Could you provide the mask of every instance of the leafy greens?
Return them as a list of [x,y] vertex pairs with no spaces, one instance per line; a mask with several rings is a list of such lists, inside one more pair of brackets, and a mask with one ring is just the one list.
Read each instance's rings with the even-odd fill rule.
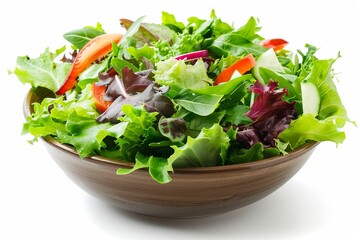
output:
[[[177,21],[174,15],[166,12],[162,12],[162,24],[146,23],[143,16],[136,20],[120,19],[121,25],[127,30],[118,44],[112,43],[110,52],[92,64],[78,76],[76,86],[64,95],[46,98],[35,103],[32,115],[27,117],[23,127],[23,133],[31,133],[35,138],[50,137],[74,147],[81,158],[96,155],[135,163],[132,169],[118,169],[117,174],[124,175],[146,167],[153,179],[160,183],[171,182],[171,173],[178,167],[192,167],[217,166],[255,161],[288,153],[312,141],[332,141],[338,144],[344,142],[345,134],[341,129],[350,120],[333,81],[333,65],[336,59],[319,59],[315,56],[317,49],[311,45],[306,45],[307,52],[269,49],[262,44],[264,37],[259,34],[260,28],[257,19],[252,17],[242,26],[238,28],[224,22],[212,11],[209,19],[190,17],[186,23]],[[18,57],[14,73],[22,83],[30,83],[33,89],[45,88],[54,93],[60,88],[69,72],[78,52],[74,51],[68,59],[64,53],[71,48],[79,51],[91,40],[106,34],[101,25],[86,27],[65,33],[64,38],[72,45],[63,47],[52,53],[48,48],[38,58]],[[256,75],[253,69],[241,75],[234,72],[229,80],[219,85],[213,84],[218,75],[250,53],[257,61],[260,57],[265,63],[267,54],[272,57],[271,61],[285,70],[279,71],[272,67],[256,66]],[[302,94],[300,85],[304,80],[313,83],[320,97],[319,114],[302,114]],[[178,60],[174,57],[205,49],[208,55],[196,58]],[[97,105],[105,101],[108,105],[103,112]]]

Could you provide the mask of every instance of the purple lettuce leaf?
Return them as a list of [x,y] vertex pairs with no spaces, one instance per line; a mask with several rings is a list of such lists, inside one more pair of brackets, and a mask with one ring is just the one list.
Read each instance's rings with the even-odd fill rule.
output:
[[139,106],[144,104],[145,108],[148,112],[159,112],[159,115],[167,117],[171,116],[175,111],[173,103],[170,99],[163,95],[169,88],[160,88],[150,79],[148,77],[152,70],[148,70],[141,72],[134,73],[130,68],[126,67],[122,70],[122,80],[116,72],[116,71],[111,70],[104,74],[99,74],[99,82],[96,84],[103,85],[107,85],[107,89],[104,95],[104,99],[107,101],[113,101],[109,108],[97,118],[97,122],[110,122],[117,123],[119,117],[124,115],[122,111],[122,106],[125,104],[130,104],[134,106]]
[[275,147],[275,140],[281,132],[285,130],[289,125],[291,120],[296,119],[297,115],[294,106],[295,102],[290,103],[281,99],[287,93],[286,89],[278,89],[278,83],[270,81],[267,85],[261,85],[258,80],[255,84],[250,87],[250,90],[257,94],[257,96],[253,104],[250,109],[245,115],[254,121],[253,123],[243,126],[238,126],[238,130],[236,137],[237,142],[244,148],[249,148],[260,141],[265,147]]

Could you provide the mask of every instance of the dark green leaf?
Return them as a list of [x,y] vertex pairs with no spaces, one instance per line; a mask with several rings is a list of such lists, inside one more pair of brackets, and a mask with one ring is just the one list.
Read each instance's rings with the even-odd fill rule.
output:
[[87,26],[83,28],[74,30],[66,33],[63,36],[64,38],[76,47],[76,48],[81,49],[92,39],[96,37],[105,33],[102,29]]

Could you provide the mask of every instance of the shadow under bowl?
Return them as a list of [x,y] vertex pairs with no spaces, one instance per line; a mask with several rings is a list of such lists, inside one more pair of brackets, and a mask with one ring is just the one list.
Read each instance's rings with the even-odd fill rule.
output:
[[[152,179],[147,170],[141,169],[127,175],[121,176],[116,174],[117,168],[132,168],[133,163],[108,159],[98,156],[81,159],[73,147],[63,144],[50,137],[44,137],[43,141],[50,155],[70,179],[81,188],[90,194],[110,204],[129,211],[152,216],[172,218],[192,218],[213,215],[231,211],[255,202],[263,198],[273,192],[285,183],[298,172],[312,154],[318,143],[309,143],[299,149],[284,156],[275,157],[253,162],[233,165],[223,166],[192,168],[177,168],[171,173],[172,181],[167,184],[159,184]],[[34,91],[30,90],[25,99],[23,111],[26,117],[32,112],[32,103],[41,101],[44,97],[52,96],[45,88]]]

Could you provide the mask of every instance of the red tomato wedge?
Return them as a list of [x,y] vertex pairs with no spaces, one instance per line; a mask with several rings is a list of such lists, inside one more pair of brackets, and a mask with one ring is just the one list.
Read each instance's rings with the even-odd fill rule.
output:
[[256,63],[255,59],[251,53],[243,58],[237,61],[233,64],[227,68],[222,71],[217,77],[214,83],[214,85],[218,85],[218,84],[226,82],[230,80],[235,70],[236,70],[241,74],[243,74],[249,71],[254,67]]
[[270,39],[262,41],[260,44],[261,45],[267,48],[271,48],[275,51],[278,51],[282,49],[286,46],[287,46],[288,42],[284,40],[279,38],[274,38],[276,39]]
[[103,98],[104,95],[106,91],[106,86],[97,86],[94,82],[93,87],[93,98],[95,105],[99,112],[101,112],[101,113],[107,110],[108,108],[112,103],[112,101],[105,101]]
[[112,47],[112,42],[117,43],[121,40],[122,36],[121,34],[104,34],[90,40],[80,51],[77,55],[73,63],[70,71],[65,81],[61,87],[56,93],[56,94],[60,95],[64,94],[75,86],[77,79],[78,75],[88,68],[92,63],[98,59],[100,59],[105,56],[111,51]]

